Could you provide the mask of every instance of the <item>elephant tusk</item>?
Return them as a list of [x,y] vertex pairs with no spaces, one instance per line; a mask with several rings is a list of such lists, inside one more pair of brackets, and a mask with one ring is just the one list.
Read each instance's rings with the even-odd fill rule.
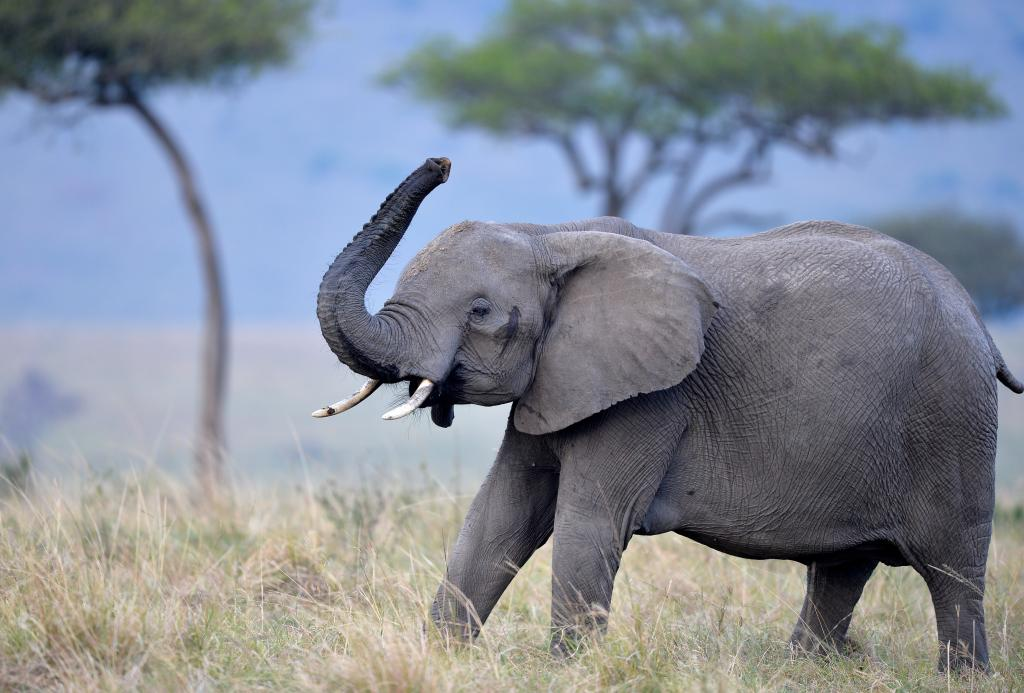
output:
[[407,402],[385,413],[382,417],[385,420],[395,420],[404,417],[408,415],[421,406],[433,390],[434,383],[425,377]]
[[381,381],[376,379],[368,379],[361,388],[347,399],[338,402],[329,406],[314,411],[311,415],[316,418],[322,418],[331,416],[348,410],[355,406],[371,395],[381,385]]

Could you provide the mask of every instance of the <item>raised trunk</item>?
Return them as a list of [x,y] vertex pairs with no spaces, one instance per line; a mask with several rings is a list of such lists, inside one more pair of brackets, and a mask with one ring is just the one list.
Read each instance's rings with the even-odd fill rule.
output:
[[385,381],[395,381],[403,376],[403,341],[394,323],[385,315],[371,315],[365,308],[365,297],[367,288],[394,251],[403,236],[420,204],[427,194],[447,179],[451,164],[447,158],[431,158],[407,177],[385,200],[378,211],[338,256],[324,275],[317,299],[317,313],[325,340],[340,360],[358,373]]
[[204,322],[201,356],[200,409],[195,454],[196,472],[201,492],[208,503],[218,502],[225,486],[223,414],[227,373],[227,351],[228,347],[227,322],[221,271],[212,229],[191,171],[181,150],[167,129],[129,85],[123,85],[125,102],[145,123],[164,149],[173,166],[198,245],[205,297]]

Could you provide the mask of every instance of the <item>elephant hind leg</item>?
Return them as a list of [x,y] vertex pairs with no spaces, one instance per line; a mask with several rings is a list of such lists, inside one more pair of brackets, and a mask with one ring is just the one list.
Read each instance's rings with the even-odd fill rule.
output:
[[939,667],[940,671],[974,668],[984,671],[988,669],[989,662],[983,605],[985,565],[983,560],[980,566],[958,570],[949,566],[929,565],[921,571],[932,597],[940,646]]
[[904,548],[908,562],[923,578],[928,588],[934,608],[939,645],[938,667],[940,671],[973,669],[984,671],[989,670],[989,656],[985,626],[984,599],[986,567],[991,531],[991,515],[971,509],[961,511],[962,516],[983,515],[983,520],[956,526],[952,517],[937,533],[933,528],[928,542]]
[[869,578],[877,565],[877,560],[865,559],[834,565],[824,565],[818,562],[809,564],[807,574],[807,591],[801,612],[790,641],[792,647],[811,653],[822,653],[832,650],[842,650],[855,606],[858,601]]

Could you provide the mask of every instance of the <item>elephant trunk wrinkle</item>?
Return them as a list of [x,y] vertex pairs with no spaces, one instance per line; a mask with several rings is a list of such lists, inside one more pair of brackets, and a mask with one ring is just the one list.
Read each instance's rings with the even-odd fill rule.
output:
[[388,381],[400,379],[407,368],[406,343],[395,333],[392,324],[381,315],[371,315],[365,308],[365,298],[368,287],[390,257],[408,228],[420,204],[433,189],[447,180],[451,165],[447,158],[429,159],[402,182],[385,200],[378,211],[337,257],[323,277],[317,301],[317,312],[323,336],[339,359],[354,370],[372,378]]

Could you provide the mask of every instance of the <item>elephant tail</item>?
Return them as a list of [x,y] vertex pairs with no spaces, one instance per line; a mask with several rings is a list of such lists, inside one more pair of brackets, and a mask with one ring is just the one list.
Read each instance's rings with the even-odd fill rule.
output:
[[972,302],[971,306],[973,314],[977,322],[982,329],[988,343],[990,353],[995,362],[997,380],[1013,392],[1017,394],[1024,394],[1024,384],[1013,375],[985,325],[975,305]]
[[1000,355],[996,373],[997,379],[1013,392],[1017,394],[1024,394],[1024,385],[1010,371]]
[[995,359],[996,365],[996,376],[999,381],[1014,393],[1019,394],[1024,393],[1024,385],[1010,371],[1001,353],[995,344],[987,330],[984,331],[988,340],[991,352]]

